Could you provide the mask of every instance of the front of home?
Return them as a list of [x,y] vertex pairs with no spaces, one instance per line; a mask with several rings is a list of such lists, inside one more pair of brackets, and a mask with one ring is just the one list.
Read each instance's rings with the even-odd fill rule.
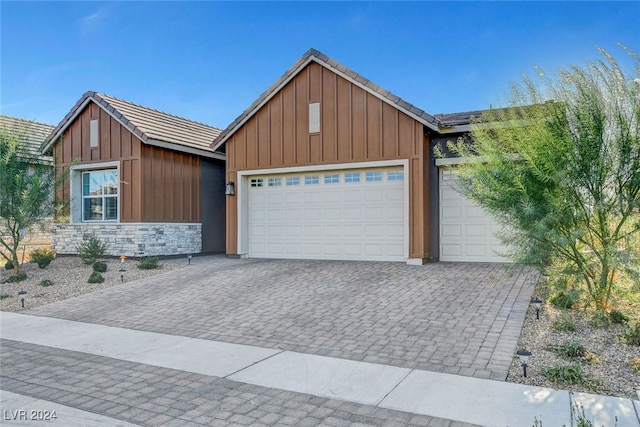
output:
[[53,153],[55,164],[67,173],[66,182],[56,190],[56,198],[66,202],[66,211],[57,218],[52,230],[52,248],[60,254],[75,253],[79,244],[90,236],[96,236],[109,244],[110,255],[151,256],[224,251],[225,202],[224,197],[224,154],[210,149],[207,145],[220,133],[219,129],[96,92],[86,92],[52,132],[43,146],[43,152]]
[[226,253],[240,257],[400,261],[416,264],[432,261],[505,261],[494,251],[501,248],[492,233],[498,226],[484,211],[455,191],[455,164],[436,161],[433,157],[434,144],[468,133],[470,113],[461,121],[459,115],[431,116],[312,48],[214,140],[212,150],[225,150],[228,193],[226,207]]

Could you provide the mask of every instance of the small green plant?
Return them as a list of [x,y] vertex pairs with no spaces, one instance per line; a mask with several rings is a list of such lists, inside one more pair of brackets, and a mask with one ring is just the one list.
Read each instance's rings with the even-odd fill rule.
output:
[[10,298],[11,296],[11,295],[4,293],[0,293],[0,300],[7,299],[5,298]]
[[606,312],[601,311],[597,311],[591,318],[590,320],[590,324],[595,327],[598,328],[605,328],[609,326],[610,324],[610,319]]
[[640,357],[636,357],[630,361],[629,364],[630,367],[633,372],[640,374]]
[[577,329],[574,323],[565,315],[563,315],[561,320],[557,321],[555,321],[553,326],[555,330],[559,331],[568,332],[575,332]]
[[629,317],[625,314],[623,312],[616,310],[614,310],[609,313],[609,318],[611,322],[612,323],[617,324],[621,324],[626,323],[629,321]]
[[575,359],[580,358],[586,356],[587,352],[586,348],[578,342],[569,342],[555,348],[554,347],[554,351],[557,355],[566,359]]
[[55,253],[48,249],[36,249],[30,253],[30,261],[37,264],[39,268],[43,269],[49,265],[56,257]]
[[572,289],[567,292],[562,291],[550,299],[550,302],[558,308],[569,309],[573,308],[579,300],[580,296],[580,292],[576,289]]
[[158,259],[157,257],[146,257],[139,261],[138,265],[137,265],[139,269],[154,269],[159,268]]
[[553,367],[542,367],[541,370],[542,374],[546,379],[555,384],[566,385],[570,385],[583,384],[585,381],[582,370],[581,365],[569,365],[557,364]]
[[93,263],[93,271],[103,273],[107,271],[107,265],[105,262],[97,261]]
[[4,267],[6,270],[10,270],[14,268],[13,261],[11,260],[7,260],[4,266]]
[[103,258],[106,254],[109,248],[108,243],[104,242],[96,236],[92,236],[82,242],[76,249],[77,253],[85,264],[90,265],[97,261],[98,259]]
[[2,283],[15,283],[23,281],[27,279],[27,275],[25,271],[21,271],[18,273],[10,276]]
[[633,325],[628,325],[623,332],[620,337],[625,343],[629,345],[640,346],[640,322]]
[[93,271],[89,277],[88,282],[89,283],[95,284],[96,283],[101,283],[105,280],[101,273],[97,271]]
[[54,284],[52,280],[48,279],[42,279],[38,284],[39,286],[46,287],[52,286]]

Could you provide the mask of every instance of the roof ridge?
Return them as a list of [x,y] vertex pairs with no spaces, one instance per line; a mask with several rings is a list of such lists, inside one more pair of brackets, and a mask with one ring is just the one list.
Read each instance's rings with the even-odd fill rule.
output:
[[222,130],[215,126],[173,114],[137,103],[120,98],[114,96],[99,92],[93,92],[93,95],[97,96],[109,103],[109,101],[104,97],[109,98],[135,106],[141,108],[152,111],[172,117],[189,122],[212,128],[218,130]]

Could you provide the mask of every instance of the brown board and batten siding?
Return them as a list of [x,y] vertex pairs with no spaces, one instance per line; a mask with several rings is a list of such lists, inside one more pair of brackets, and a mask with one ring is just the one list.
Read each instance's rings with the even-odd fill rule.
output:
[[[161,149],[144,144],[122,124],[94,102],[89,102],[68,127],[61,140],[56,142],[54,146],[55,164],[67,170],[73,164],[85,166],[95,163],[120,161],[120,201],[119,205],[121,222],[200,222],[199,191],[200,161],[192,155]],[[97,147],[90,147],[90,120],[98,119],[98,128],[99,142]],[[68,182],[57,188],[57,198],[69,201],[69,187]],[[69,215],[68,206],[65,215]]]
[[[316,62],[311,62],[275,94],[226,141],[227,165],[227,181],[237,182],[237,172],[247,170],[405,159],[409,160],[409,257],[414,258],[429,258],[428,165],[428,138],[425,133],[423,124],[383,100]],[[227,254],[237,254],[237,199],[227,198]],[[309,103],[320,103],[320,132],[309,133]]]

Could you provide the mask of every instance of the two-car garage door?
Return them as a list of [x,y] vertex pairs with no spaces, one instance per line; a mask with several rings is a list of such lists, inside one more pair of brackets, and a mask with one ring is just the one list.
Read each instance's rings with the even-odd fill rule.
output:
[[366,260],[406,261],[405,179],[403,167],[303,172],[248,176],[248,252],[249,257],[274,258]]

